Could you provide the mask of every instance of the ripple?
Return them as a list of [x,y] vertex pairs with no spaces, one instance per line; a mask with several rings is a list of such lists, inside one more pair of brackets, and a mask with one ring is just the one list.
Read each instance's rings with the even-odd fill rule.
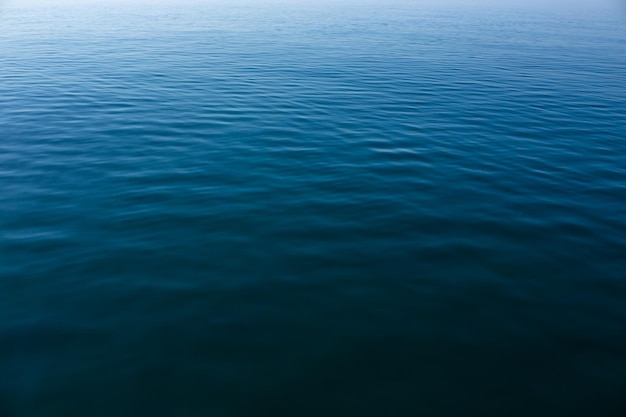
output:
[[626,125],[624,27],[618,16],[527,13],[519,11],[422,8],[415,5],[306,6],[162,5],[107,7],[4,7],[0,12],[0,192],[0,375],[0,413],[4,416],[180,416],[315,415],[413,415],[622,415],[623,405],[626,296],[625,129]]

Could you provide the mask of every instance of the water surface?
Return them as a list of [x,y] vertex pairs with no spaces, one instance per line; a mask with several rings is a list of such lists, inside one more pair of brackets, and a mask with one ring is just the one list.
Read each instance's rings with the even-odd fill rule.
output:
[[5,7],[0,13],[0,413],[8,417],[365,416],[624,416],[626,400],[626,19],[616,13],[398,6],[237,5],[190,6]]

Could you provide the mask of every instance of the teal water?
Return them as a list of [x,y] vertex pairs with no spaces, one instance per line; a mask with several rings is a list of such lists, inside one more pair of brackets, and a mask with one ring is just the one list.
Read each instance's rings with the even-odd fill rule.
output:
[[375,416],[625,416],[626,408],[626,16],[610,11],[432,8],[409,5],[188,5],[0,8],[0,417]]

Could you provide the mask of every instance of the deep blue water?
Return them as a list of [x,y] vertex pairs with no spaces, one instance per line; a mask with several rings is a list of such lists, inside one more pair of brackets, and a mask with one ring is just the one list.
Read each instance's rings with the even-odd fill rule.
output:
[[0,417],[385,416],[574,416],[626,416],[626,16],[608,11],[474,9],[470,7],[250,5],[192,6],[0,7]]

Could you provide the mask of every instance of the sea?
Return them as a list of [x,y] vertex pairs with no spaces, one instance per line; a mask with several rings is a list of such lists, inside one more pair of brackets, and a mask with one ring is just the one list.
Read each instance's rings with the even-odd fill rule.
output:
[[0,3],[0,417],[626,417],[626,7],[519,7],[504,3],[478,6],[467,3],[258,1],[254,2],[112,2],[78,4],[9,2]]

